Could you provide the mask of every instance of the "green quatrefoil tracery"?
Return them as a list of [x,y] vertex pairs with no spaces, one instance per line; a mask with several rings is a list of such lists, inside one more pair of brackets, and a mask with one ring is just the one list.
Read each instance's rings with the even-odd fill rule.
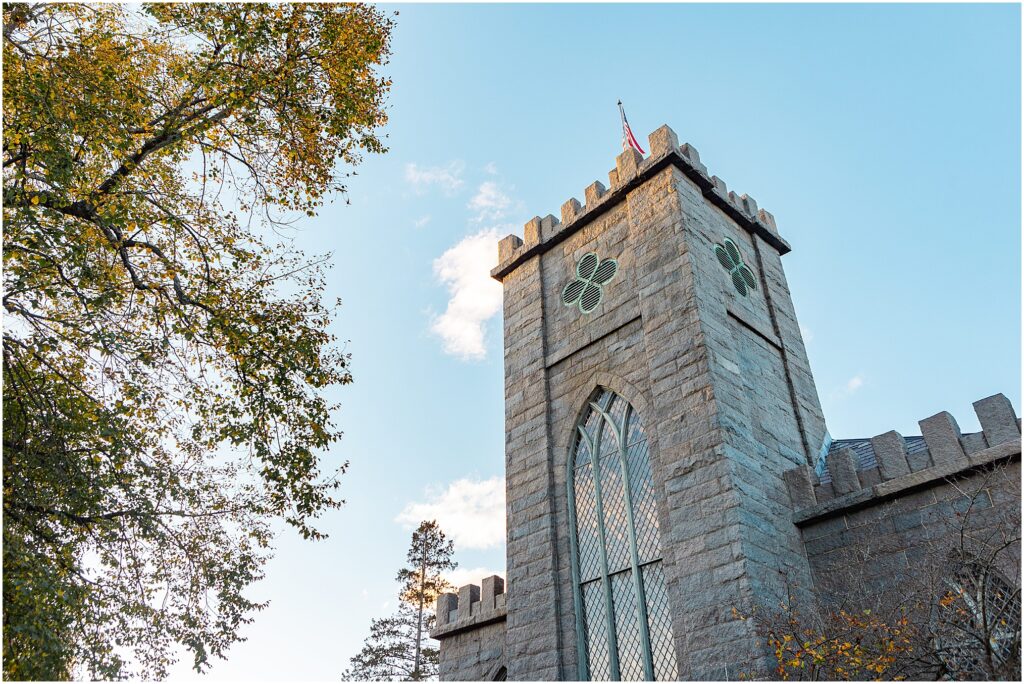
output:
[[724,238],[724,244],[715,244],[715,254],[720,264],[729,272],[734,287],[741,295],[746,296],[748,292],[756,289],[756,283],[752,271],[744,262],[737,246],[730,238]]
[[567,306],[577,305],[580,312],[586,314],[592,312],[602,302],[604,293],[603,286],[611,281],[616,275],[618,268],[617,260],[611,258],[600,260],[596,253],[591,252],[583,255],[577,263],[576,272],[576,279],[567,284],[563,289],[562,296],[563,303]]

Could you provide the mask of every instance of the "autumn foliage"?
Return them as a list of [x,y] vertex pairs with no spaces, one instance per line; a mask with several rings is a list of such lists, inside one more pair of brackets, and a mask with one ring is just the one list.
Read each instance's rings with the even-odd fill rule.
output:
[[869,608],[856,615],[840,609],[827,615],[825,625],[809,626],[797,610],[779,606],[785,616],[782,620],[769,620],[762,623],[762,632],[776,662],[773,678],[784,680],[863,680],[906,679],[906,674],[891,672],[900,657],[913,652],[915,632],[906,614],[886,620],[873,615]]
[[[902,569],[885,569],[882,559],[891,558],[886,525],[896,503],[883,504],[874,510],[874,522],[865,526],[862,538],[876,541],[836,552],[831,562],[816,566],[815,587],[800,587],[780,571],[781,596],[777,602],[753,606],[742,613],[733,608],[733,617],[750,621],[766,647],[771,670],[746,673],[748,678],[809,681],[832,680],[939,680],[1020,681],[1021,664],[1020,497],[1019,466],[1001,463],[959,479],[949,478],[942,493],[948,503],[946,514],[913,551],[914,563]],[[991,506],[991,496],[1004,497],[1009,505]]]
[[344,191],[344,177],[363,154],[385,151],[379,134],[389,82],[378,70],[388,57],[392,20],[371,6],[330,4],[6,4],[3,8],[3,614],[3,676],[13,679],[163,677],[182,648],[201,671],[239,639],[239,630],[264,605],[246,591],[261,575],[275,532],[285,522],[306,538],[320,538],[315,518],[341,504],[336,492],[345,464],[327,451],[341,436],[325,391],[351,381],[348,358],[328,331],[334,305],[322,301],[324,258],[312,259],[291,248],[288,225]]

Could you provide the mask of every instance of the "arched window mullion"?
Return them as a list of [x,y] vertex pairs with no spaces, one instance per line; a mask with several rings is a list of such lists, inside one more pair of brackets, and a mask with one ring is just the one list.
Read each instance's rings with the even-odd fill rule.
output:
[[[576,624],[578,663],[577,670],[580,681],[589,680],[589,661],[583,617],[584,613],[579,560],[579,553],[577,537],[578,532],[576,512],[575,468],[576,449],[572,449],[569,456],[566,481],[567,487],[568,506],[570,535],[570,558],[574,595],[574,606],[577,617]],[[592,454],[592,444],[583,429],[579,426],[578,431],[580,438],[585,442]]]
[[[569,457],[566,481],[569,499],[570,555],[575,607],[579,679],[671,679],[678,676],[664,576],[661,567],[663,559],[654,504],[655,493],[641,417],[626,400],[603,387],[596,390],[576,426],[576,435]],[[624,573],[632,572],[632,584]],[[611,459],[617,457],[619,468]]]
[[619,440],[620,462],[624,487],[629,534],[633,578],[638,600],[639,623],[641,635],[641,643],[644,660],[645,678],[649,681],[655,680],[648,620],[646,595],[640,565],[630,478],[628,471],[626,444],[628,434],[627,427],[633,410],[630,405],[624,414],[622,431]]
[[[617,638],[615,626],[614,608],[608,566],[604,525],[604,516],[599,463],[601,446],[600,431],[599,427],[596,439],[591,441],[591,463],[595,493],[595,505],[599,546],[599,553],[602,587],[605,599],[605,614],[608,632],[609,661],[611,680],[616,681],[620,679]],[[591,403],[592,409],[603,413],[595,403]]]
[[654,672],[648,621],[646,596],[640,567],[632,498],[628,469],[626,449],[627,426],[633,409],[627,403],[627,408],[623,415],[622,427],[616,426],[611,416],[593,403],[593,408],[599,412],[612,429],[616,441],[623,485],[633,583],[637,598],[638,622],[643,659],[645,680],[654,681]]

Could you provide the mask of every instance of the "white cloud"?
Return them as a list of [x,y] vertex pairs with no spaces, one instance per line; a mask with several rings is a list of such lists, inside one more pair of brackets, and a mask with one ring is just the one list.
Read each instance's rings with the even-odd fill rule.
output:
[[405,178],[410,183],[417,194],[423,194],[433,186],[437,187],[445,194],[450,196],[456,193],[464,184],[461,175],[464,168],[464,163],[460,161],[454,161],[443,167],[422,167],[414,163],[408,163],[405,168]]
[[490,269],[497,263],[497,245],[501,232],[499,228],[489,228],[466,237],[433,261],[435,277],[448,288],[450,296],[446,311],[433,319],[430,330],[442,339],[445,352],[465,360],[479,360],[486,357],[484,338],[486,321],[499,312],[502,305],[502,286],[489,276]]
[[802,337],[805,344],[808,344],[812,342],[814,338],[813,332],[809,328],[802,324],[799,324],[799,329]]
[[461,567],[444,574],[444,578],[456,589],[467,584],[475,584],[479,586],[483,578],[496,575],[505,579],[506,573],[504,569],[496,570],[482,567],[472,568],[461,568]]
[[863,373],[858,373],[850,378],[843,384],[837,387],[829,393],[829,398],[833,400],[841,400],[851,396],[858,391],[864,386],[866,381]]
[[511,198],[503,192],[497,183],[493,181],[486,181],[479,186],[477,193],[466,206],[476,214],[475,221],[496,220],[503,219],[512,203]]
[[491,175],[496,175],[498,172],[497,166],[495,162],[492,161],[487,163],[484,167],[485,172]]
[[429,223],[431,219],[431,215],[424,215],[414,221],[414,227],[418,229],[424,227]]
[[468,549],[486,549],[500,546],[505,540],[505,484],[503,478],[497,476],[486,480],[461,479],[452,483],[443,491],[427,491],[428,501],[408,503],[395,520],[412,530],[425,520],[436,520],[441,528],[454,542],[456,551]]

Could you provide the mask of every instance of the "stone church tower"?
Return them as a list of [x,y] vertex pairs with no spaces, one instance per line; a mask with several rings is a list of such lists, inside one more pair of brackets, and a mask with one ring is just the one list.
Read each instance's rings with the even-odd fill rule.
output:
[[645,159],[631,149],[618,156],[607,187],[597,181],[585,190],[585,205],[572,198],[561,207],[561,220],[549,215],[526,223],[524,239],[508,235],[499,245],[499,264],[491,274],[504,285],[504,307],[508,593],[497,576],[439,598],[435,637],[441,640],[441,679],[579,679],[729,679],[766,663],[763,642],[732,610],[780,596],[785,582],[811,587],[812,569],[789,493],[812,491],[819,454],[827,448],[825,423],[781,262],[790,245],[778,234],[773,217],[746,195],[737,196],[702,164],[696,151],[665,125],[649,136],[651,154]]

